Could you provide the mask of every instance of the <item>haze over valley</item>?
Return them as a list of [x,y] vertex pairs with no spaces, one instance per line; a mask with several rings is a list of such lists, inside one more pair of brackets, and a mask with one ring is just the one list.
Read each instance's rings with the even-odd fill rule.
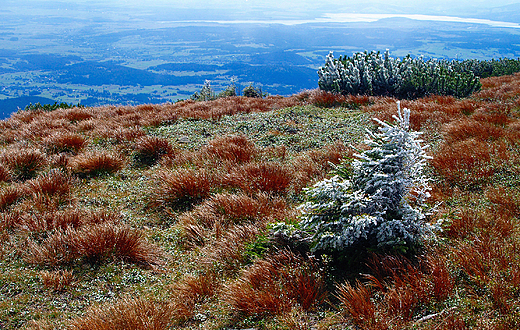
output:
[[504,1],[491,4],[482,1],[452,4],[441,1],[429,6],[409,1],[401,1],[359,3],[326,1],[317,3],[309,1],[275,4],[271,1],[180,2],[152,1],[145,6],[136,1],[26,1],[7,1],[0,12],[0,108],[3,112],[2,118],[30,103],[45,103],[64,102],[85,105],[163,103],[188,98],[208,80],[217,92],[234,82],[239,91],[251,84],[270,94],[288,95],[317,87],[317,70],[323,63],[330,50],[337,56],[365,50],[390,51],[392,56],[400,57],[409,54],[430,58],[465,59],[518,58],[520,54],[519,3]]

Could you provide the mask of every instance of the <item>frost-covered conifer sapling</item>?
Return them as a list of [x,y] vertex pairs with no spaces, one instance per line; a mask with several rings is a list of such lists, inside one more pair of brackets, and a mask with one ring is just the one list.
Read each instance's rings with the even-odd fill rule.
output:
[[405,251],[418,247],[424,238],[432,235],[433,226],[426,221],[426,200],[429,196],[429,179],[424,175],[423,170],[428,158],[420,136],[421,132],[410,131],[410,110],[405,108],[401,111],[398,101],[398,115],[394,117],[396,123],[388,123],[375,119],[379,126],[377,133],[367,131],[365,142],[370,149],[358,152],[350,165],[345,162],[336,167],[336,176],[319,182],[306,190],[308,201],[301,206],[303,213],[300,228],[311,235],[312,247],[314,251],[323,251],[340,252],[350,248],[386,251],[398,250]]

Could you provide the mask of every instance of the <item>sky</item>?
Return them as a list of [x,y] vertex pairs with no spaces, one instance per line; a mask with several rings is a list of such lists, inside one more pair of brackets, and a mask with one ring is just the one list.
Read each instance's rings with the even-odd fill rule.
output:
[[[322,0],[318,1],[314,0],[287,0],[283,1],[275,0],[178,0],[149,0],[145,1],[135,0],[106,0],[105,3],[114,3],[136,5],[142,5],[144,2],[147,6],[152,5],[162,5],[187,8],[208,8],[229,7],[234,8],[244,6],[254,6],[266,8],[278,8],[285,5],[290,7],[305,6],[333,6],[345,8],[355,6],[361,2],[357,0]],[[510,0],[496,0],[492,1],[486,0],[466,0],[460,1],[449,0],[437,1],[415,0],[386,0],[384,1],[364,1],[361,3],[377,3],[400,7],[433,8],[442,7],[446,8],[463,6],[468,7],[474,6],[481,7],[497,7],[514,3],[518,3],[518,1]],[[90,1],[84,0],[72,0],[72,1],[87,3]],[[39,1],[45,2],[44,0]]]
[[[171,20],[176,20],[180,17],[188,19],[210,19],[214,17],[224,20],[257,20],[261,21],[278,20],[310,20],[324,18],[339,14],[412,15],[434,15],[438,17],[444,16],[482,19],[520,23],[520,0],[464,0],[460,1],[450,0],[433,1],[425,0],[373,0],[369,1],[349,0],[220,0],[115,0],[103,0],[104,5],[112,4],[119,8],[133,8],[151,15],[159,13],[166,15],[170,14]],[[85,0],[74,0],[85,3],[90,3]],[[509,12],[518,13],[510,16]],[[510,6],[516,4],[516,8]]]
[[[191,9],[202,9],[207,8],[216,9],[220,8],[233,9],[254,8],[263,9],[271,11],[279,11],[290,10],[298,12],[305,11],[310,11],[316,8],[333,12],[340,11],[353,11],[374,9],[375,10],[391,8],[395,10],[422,12],[433,11],[431,12],[444,11],[448,14],[461,8],[465,8],[470,11],[473,9],[499,7],[520,2],[517,0],[464,0],[460,1],[450,0],[435,1],[421,0],[376,0],[370,1],[348,0],[285,0],[283,1],[277,0],[172,0],[104,0],[105,4],[113,3],[120,5],[127,5],[138,7],[161,6]],[[71,0],[74,1],[87,3],[90,1],[84,0]]]
[[11,10],[16,16],[20,13],[34,17],[62,17],[70,20],[79,19],[87,20],[110,19],[120,22],[130,22],[134,20],[163,23],[185,21],[250,22],[293,24],[313,22],[369,22],[384,18],[401,17],[418,20],[462,22],[457,18],[478,19],[471,23],[485,24],[489,21],[507,22],[516,24],[489,24],[498,27],[512,27],[520,30],[520,0],[469,0],[455,1],[444,0],[438,1],[416,0],[371,0],[367,1],[351,0],[187,0],[21,0],[0,0],[5,3],[0,9],[0,13]]
[[304,18],[320,16],[326,13],[339,13],[390,14],[423,14],[455,16],[459,15],[476,14],[488,11],[493,8],[516,4],[520,4],[520,0],[464,0],[460,1],[450,0],[433,1],[421,0],[374,0],[370,1],[348,0],[220,0],[78,0],[1,0],[5,2],[18,5],[24,3],[35,8],[58,7],[71,7],[79,5],[84,8],[107,7],[119,8],[123,10],[129,10],[148,11],[160,8],[168,10],[180,9],[189,10],[205,10],[234,12],[248,15],[253,18],[258,14],[259,18],[268,14],[276,16],[285,16],[297,18]]

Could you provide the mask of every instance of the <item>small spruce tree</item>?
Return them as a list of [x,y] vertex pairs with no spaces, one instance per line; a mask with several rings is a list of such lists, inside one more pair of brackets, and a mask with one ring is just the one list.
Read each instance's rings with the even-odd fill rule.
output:
[[247,97],[256,98],[262,98],[263,96],[263,94],[261,88],[255,88],[251,83],[249,86],[244,88],[243,93],[242,91],[243,96]]
[[195,101],[209,101],[214,100],[217,98],[209,80],[206,80],[200,92],[195,92],[190,98]]
[[237,89],[233,81],[224,91],[220,92],[217,96],[217,98],[221,98],[237,96]]
[[312,247],[314,251],[341,252],[349,248],[388,251],[396,250],[405,251],[418,247],[422,237],[431,233],[432,226],[425,222],[425,201],[429,196],[429,179],[422,173],[427,157],[425,150],[426,146],[421,146],[420,132],[409,131],[410,110],[405,108],[401,113],[398,101],[398,116],[394,116],[396,123],[392,124],[375,119],[380,126],[377,133],[368,132],[365,142],[371,149],[356,154],[356,158],[351,164],[343,163],[336,168],[337,175],[330,179],[323,180],[305,191],[309,200],[302,206],[303,214],[300,228],[311,235]]

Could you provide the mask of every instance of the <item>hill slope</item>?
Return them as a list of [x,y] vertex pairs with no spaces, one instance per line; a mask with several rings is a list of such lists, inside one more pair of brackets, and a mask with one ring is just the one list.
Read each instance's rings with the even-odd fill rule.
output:
[[[389,121],[396,110],[394,98],[340,97],[313,91],[285,98],[256,99],[237,97],[205,102],[184,101],[175,104],[63,109],[50,112],[19,112],[1,122],[0,179],[0,238],[0,327],[96,329],[237,328],[353,328],[392,329],[515,328],[520,321],[517,301],[520,284],[518,241],[519,194],[520,74],[482,80],[484,90],[466,99],[433,96],[413,101],[402,100],[402,105],[411,109],[413,129],[424,131],[433,156],[430,166],[434,187],[431,204],[441,203],[431,220],[445,219],[445,228],[435,246],[427,246],[423,255],[410,262],[396,257],[374,256],[372,261],[350,262],[349,266],[325,263],[299,255],[299,247],[269,240],[267,227],[274,221],[296,222],[303,188],[327,176],[333,163],[352,154],[348,144],[360,144],[372,116]],[[351,284],[335,287],[349,278]]]

